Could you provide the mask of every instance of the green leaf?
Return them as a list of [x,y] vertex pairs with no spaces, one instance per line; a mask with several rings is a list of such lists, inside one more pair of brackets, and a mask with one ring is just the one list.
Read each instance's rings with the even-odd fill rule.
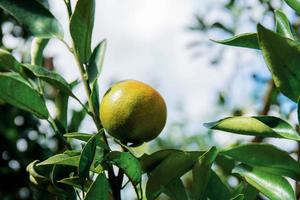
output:
[[286,3],[293,9],[298,13],[300,13],[300,0],[285,0]]
[[209,151],[205,152],[199,159],[194,166],[192,171],[193,173],[193,182],[192,189],[193,199],[198,200],[200,200],[205,199],[206,189],[209,181],[211,169],[211,167],[218,154],[218,149],[217,151],[216,147],[212,147]]
[[65,131],[64,131],[65,133],[67,128],[68,114],[68,104],[69,96],[65,93],[61,91],[60,91],[55,98],[56,112],[56,120],[61,124]]
[[77,131],[82,122],[86,115],[87,114],[85,109],[84,108],[80,110],[79,111],[75,110],[72,111],[72,116],[71,121],[68,127],[68,131],[72,132]]
[[230,199],[230,192],[228,188],[219,177],[212,169],[210,173],[210,178],[207,187],[207,196],[208,196],[210,200]]
[[109,184],[106,177],[104,173],[100,174],[99,174],[94,182],[89,189],[84,200],[96,200],[94,199],[108,200],[109,198]]
[[269,173],[259,169],[250,167],[245,165],[240,165],[235,168],[234,167],[233,173],[236,173],[242,176],[245,180],[247,182],[251,185],[257,189],[262,193],[269,198],[273,200],[281,200],[283,199],[296,200],[295,194],[292,187],[286,179],[280,176]]
[[24,64],[25,69],[29,70],[29,73],[31,73],[35,76],[59,89],[64,92],[70,96],[75,97],[75,96],[72,92],[72,90],[70,86],[67,82],[62,76],[55,72],[48,70],[45,68],[40,66],[34,65]]
[[243,194],[240,194],[230,199],[231,200],[245,200],[245,198]]
[[297,42],[281,36],[273,31],[269,30],[262,26],[263,25],[258,24],[257,28],[259,41],[260,46],[266,63],[268,67],[272,74],[273,79],[275,84],[283,94],[292,100],[297,102],[299,98],[300,84],[300,72],[298,69],[300,62],[300,47]]
[[96,148],[96,140],[98,139],[99,135],[98,133],[88,140],[88,141],[85,145],[81,153],[78,169],[78,173],[81,180],[83,181],[89,176],[89,172],[95,156]]
[[167,195],[173,200],[188,200],[187,194],[185,190],[184,185],[181,179],[176,179],[172,181],[164,188],[163,192]]
[[89,60],[89,64],[87,66],[87,71],[90,84],[91,83],[93,83],[99,76],[102,70],[103,65],[104,61],[104,58],[107,45],[106,39],[105,39],[99,43],[95,48]]
[[22,72],[22,67],[21,63],[16,60],[14,56],[7,51],[3,49],[0,49],[0,70],[10,70],[17,72]]
[[80,153],[81,152],[75,151],[67,151],[61,154],[57,154],[49,158],[44,161],[37,164],[37,166],[46,165],[64,165],[73,166],[77,167],[79,165]]
[[[242,181],[234,191],[233,191],[231,196],[236,198],[237,196],[242,195],[243,195],[243,199],[246,200],[256,200],[259,192],[258,191],[258,190],[247,183],[243,181]],[[233,197],[232,199],[234,199]]]
[[[71,186],[76,187],[74,188],[82,189],[81,181],[79,177],[77,176],[73,176],[75,177],[70,177],[59,180],[58,182],[61,183]],[[92,183],[92,181],[88,180],[84,182],[84,188],[85,193],[91,185]]]
[[91,40],[94,23],[95,1],[96,0],[78,0],[73,14],[70,21],[70,31],[74,44],[75,51],[79,59],[82,64],[86,63],[90,57],[91,53]]
[[11,104],[12,105],[24,110],[28,111],[34,114],[38,117],[44,119],[48,119],[49,115],[47,108],[43,99],[36,90],[33,89],[20,75],[13,73],[0,73],[0,98],[4,101]]
[[99,102],[100,102],[99,98],[99,94],[98,79],[97,80],[96,78],[92,84],[91,91],[92,89],[91,93],[90,97],[89,97],[91,101],[93,104],[93,106],[95,110],[95,114],[98,119],[100,118],[99,113]]
[[145,154],[144,155],[140,157],[140,164],[143,172],[145,173],[149,173],[155,169],[160,163],[172,153],[177,152],[181,152],[180,150],[172,149],[165,149],[163,150],[162,150],[155,152],[152,154],[151,155]]
[[203,153],[201,152],[184,152],[181,151],[177,152],[173,152],[158,165],[153,171],[149,177],[146,187],[146,196],[148,200],[152,200],[157,198],[167,185],[168,185],[174,180],[179,178],[187,172],[192,169],[199,156]]
[[31,64],[34,65],[38,65],[42,66],[43,64],[43,53],[44,49],[48,43],[49,40],[47,39],[41,38],[37,38],[37,37],[33,39],[31,47]]
[[129,152],[123,152],[113,151],[108,153],[104,160],[104,162],[109,162],[107,163],[115,165],[119,168],[122,169],[127,176],[134,185],[138,185],[136,184],[140,183],[142,174],[141,167],[139,161]]
[[297,107],[297,114],[298,122],[300,125],[300,99],[299,99]]
[[279,10],[275,10],[276,27],[276,32],[283,36],[284,37],[288,38],[293,40],[294,38],[293,34],[292,34],[290,25],[289,21],[287,17],[283,12]]
[[228,39],[222,40],[211,40],[214,42],[222,44],[231,46],[242,47],[256,49],[260,49],[258,42],[258,38],[256,33],[244,33],[246,34],[241,34]]
[[251,135],[263,137],[268,137],[283,138],[293,140],[300,141],[300,137],[297,132],[292,126],[283,120],[279,118],[271,116],[264,116],[242,117],[230,117],[214,122],[204,124],[207,128],[240,134],[245,135]]
[[278,170],[279,175],[283,175],[288,176],[296,180],[300,181],[300,164],[295,160],[286,152],[279,149],[272,145],[266,144],[247,144],[236,147],[230,149],[222,152],[222,154],[226,155],[232,158],[237,161],[241,162],[254,167],[260,167],[273,168]]
[[[85,142],[89,142],[87,141],[95,135],[93,134],[83,133],[75,132],[71,132],[73,133],[68,133],[64,134],[64,137],[69,138],[80,140]],[[100,147],[100,148],[107,149],[108,149],[107,145],[106,145],[102,136],[102,134],[104,134],[103,130],[102,128],[99,132],[101,135],[101,137],[98,137],[96,141],[96,145]]]
[[29,1],[11,0],[0,0],[0,7],[16,18],[21,24],[35,36],[45,38],[50,38],[54,37],[63,38],[63,33],[62,28],[58,21],[54,17],[42,4],[34,0]]

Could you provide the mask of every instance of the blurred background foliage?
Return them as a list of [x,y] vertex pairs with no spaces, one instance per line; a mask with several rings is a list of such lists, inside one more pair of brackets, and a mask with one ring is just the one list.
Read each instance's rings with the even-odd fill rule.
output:
[[[63,150],[63,148],[59,141],[43,122],[38,120],[31,115],[25,112],[6,104],[0,103],[0,199],[8,200],[13,199],[40,199],[42,194],[44,199],[52,198],[46,191],[38,190],[29,184],[28,175],[26,171],[26,166],[35,159],[42,160]],[[238,33],[254,31],[258,22],[266,21],[274,26],[274,20],[272,11],[275,9],[286,9],[282,1],[278,0],[224,0],[214,4],[210,3],[209,8],[200,14],[195,13],[195,20],[187,25],[189,31],[199,34],[199,41],[194,41],[188,45],[187,51],[191,51],[195,52],[194,57],[201,56],[204,49],[208,53],[210,48],[217,48],[217,54],[209,55],[211,60],[211,66],[216,67],[222,64],[223,56],[229,47],[214,44],[206,38],[212,33],[216,36],[226,38],[234,35]],[[278,94],[272,82],[269,74],[262,74],[258,72],[249,75],[255,85],[252,93],[254,107],[249,111],[248,105],[238,104],[237,106],[231,98],[230,89],[232,84],[237,84],[233,81],[229,81],[228,85],[224,86],[224,90],[216,91],[218,98],[214,110],[215,117],[233,115],[237,116],[249,113],[256,114],[266,114],[271,113],[286,118],[290,118],[296,106],[286,98]],[[182,118],[178,121],[173,122],[172,125],[167,127],[165,136],[157,139],[151,143],[149,148],[152,152],[158,149],[167,148],[190,149],[206,149],[215,144],[211,131],[207,130],[204,132],[199,123],[199,130],[191,133],[187,126],[187,120],[184,116],[183,105],[177,109],[182,113]],[[12,18],[8,16],[5,12],[1,11],[0,16],[1,29],[0,34],[0,46],[10,51],[21,60],[29,63],[29,52],[32,36],[25,30]],[[220,159],[216,162],[221,163],[223,167],[220,171],[224,176],[224,181],[228,181],[234,185],[234,180],[228,175],[232,166],[232,162],[224,157],[224,159]],[[69,131],[77,130],[81,122],[85,115],[83,111],[72,111],[72,117],[69,124]],[[297,37],[299,37],[300,19],[295,13],[290,12],[289,15]],[[49,101],[54,101],[57,93],[54,89],[48,86],[47,97]],[[44,58],[44,66],[53,70],[52,58]],[[217,18],[215,19],[211,17],[214,12],[222,12],[226,21]],[[233,77],[238,76],[239,70],[234,72]],[[187,175],[186,181],[186,185],[189,186],[189,179]],[[48,6],[47,2],[40,0],[44,5]],[[236,142],[242,142],[242,140]]]

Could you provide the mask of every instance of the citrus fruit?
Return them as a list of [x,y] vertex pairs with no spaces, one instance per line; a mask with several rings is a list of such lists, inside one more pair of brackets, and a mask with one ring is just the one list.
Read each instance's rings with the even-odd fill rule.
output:
[[128,142],[137,144],[149,141],[157,137],[165,126],[167,114],[166,105],[161,95],[152,87],[142,82],[134,80],[126,80],[113,84],[111,87],[106,93],[103,98],[100,107],[100,117],[103,127],[110,135],[124,143],[128,143]]

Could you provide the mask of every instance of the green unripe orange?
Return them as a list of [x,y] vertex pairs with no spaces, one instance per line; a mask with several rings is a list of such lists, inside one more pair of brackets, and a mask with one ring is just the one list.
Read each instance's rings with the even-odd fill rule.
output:
[[166,105],[162,97],[155,89],[148,85],[139,81],[133,80],[126,80],[115,84],[107,91],[102,100],[100,107],[100,117],[103,127],[110,135],[124,143],[128,142],[137,144],[149,141],[157,137],[165,126],[167,114],[167,110]]

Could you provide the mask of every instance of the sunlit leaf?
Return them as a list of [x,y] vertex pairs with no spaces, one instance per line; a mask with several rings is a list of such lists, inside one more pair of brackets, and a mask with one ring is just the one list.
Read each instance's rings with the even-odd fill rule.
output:
[[283,120],[279,118],[271,116],[264,116],[242,117],[230,117],[214,122],[203,124],[208,128],[218,130],[245,135],[251,135],[263,137],[268,137],[283,138],[293,140],[300,141],[300,137],[297,132],[292,126]]
[[276,32],[277,32],[283,36],[290,39],[294,39],[294,37],[291,31],[291,29],[289,21],[287,17],[283,12],[279,10],[275,10],[276,27]]
[[250,48],[255,49],[260,49],[258,42],[257,34],[255,33],[247,33],[239,35],[238,35],[228,39],[222,40],[211,40],[213,41],[217,43],[218,43],[231,46],[242,47]]
[[236,173],[241,175],[247,182],[269,198],[273,200],[284,200],[282,199],[296,200],[295,194],[292,187],[286,179],[280,176],[269,173],[259,169],[254,168],[244,165],[238,165],[233,171],[233,173]]
[[300,164],[295,160],[286,152],[279,149],[272,145],[266,144],[247,144],[241,146],[235,147],[222,152],[222,154],[229,156],[235,160],[246,164],[255,167],[259,167],[274,168],[273,173],[277,169],[279,175],[283,175],[288,176],[296,180],[300,180]]
[[68,151],[61,154],[57,154],[49,158],[44,161],[37,164],[37,166],[46,165],[64,165],[73,166],[77,167],[79,165],[80,153],[81,152],[75,151]]
[[83,64],[87,62],[91,54],[91,40],[94,23],[95,1],[96,0],[78,0],[73,14],[70,21],[70,31],[74,44],[75,51],[80,60],[81,63]]

